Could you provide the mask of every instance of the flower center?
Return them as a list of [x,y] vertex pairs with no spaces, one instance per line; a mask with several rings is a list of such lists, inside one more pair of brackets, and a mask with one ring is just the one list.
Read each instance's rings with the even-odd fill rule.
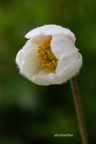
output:
[[57,60],[54,55],[52,51],[51,50],[50,44],[52,39],[51,37],[48,39],[44,40],[44,42],[42,44],[38,46],[38,50],[39,56],[38,57],[40,60],[43,68],[45,68],[49,70],[55,70],[55,69],[57,65]]

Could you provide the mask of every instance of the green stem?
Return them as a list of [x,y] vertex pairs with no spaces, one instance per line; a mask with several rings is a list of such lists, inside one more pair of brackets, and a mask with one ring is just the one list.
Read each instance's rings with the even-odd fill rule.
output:
[[79,126],[81,136],[82,142],[82,144],[88,144],[87,132],[86,129],[83,115],[82,111],[81,102],[80,104],[80,99],[79,95],[77,82],[75,77],[74,76],[71,80],[70,78],[70,82],[73,95],[74,102],[77,115]]

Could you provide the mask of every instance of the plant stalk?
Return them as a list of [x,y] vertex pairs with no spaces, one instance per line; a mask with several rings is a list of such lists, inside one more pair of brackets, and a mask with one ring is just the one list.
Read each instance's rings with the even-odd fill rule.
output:
[[77,82],[75,77],[74,76],[71,80],[70,78],[70,82],[73,95],[73,98],[75,106],[77,117],[79,125],[80,132],[82,141],[82,144],[88,144],[87,132],[84,120],[82,109],[80,101],[80,99],[79,95]]

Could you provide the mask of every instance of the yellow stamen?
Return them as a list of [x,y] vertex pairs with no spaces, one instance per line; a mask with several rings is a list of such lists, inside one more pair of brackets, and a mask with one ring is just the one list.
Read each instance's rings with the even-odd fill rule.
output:
[[51,50],[50,44],[52,39],[52,37],[51,37],[48,39],[44,40],[44,42],[42,44],[38,46],[38,50],[39,56],[38,57],[40,60],[43,68],[50,70],[55,70],[55,69],[57,65],[57,60]]

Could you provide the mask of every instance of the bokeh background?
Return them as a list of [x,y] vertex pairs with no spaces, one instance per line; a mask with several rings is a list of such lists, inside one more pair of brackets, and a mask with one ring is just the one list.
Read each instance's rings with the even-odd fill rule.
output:
[[[72,144],[81,144],[80,132],[79,131],[78,124],[69,81],[65,84],[53,86],[53,85],[45,87],[36,85],[32,83],[19,74],[19,71],[15,63],[15,58],[17,53],[22,47],[25,44],[26,40],[24,36],[27,32],[36,27],[46,24],[57,24],[68,28],[72,30],[75,34],[77,39],[76,44],[83,56],[83,65],[79,75],[77,77],[82,105],[87,129],[88,133],[89,140],[91,144],[96,144],[96,81],[95,83],[96,77],[96,1],[94,0],[34,0],[0,0],[0,144],[59,144]],[[55,133],[73,134],[73,137],[54,137]]]

